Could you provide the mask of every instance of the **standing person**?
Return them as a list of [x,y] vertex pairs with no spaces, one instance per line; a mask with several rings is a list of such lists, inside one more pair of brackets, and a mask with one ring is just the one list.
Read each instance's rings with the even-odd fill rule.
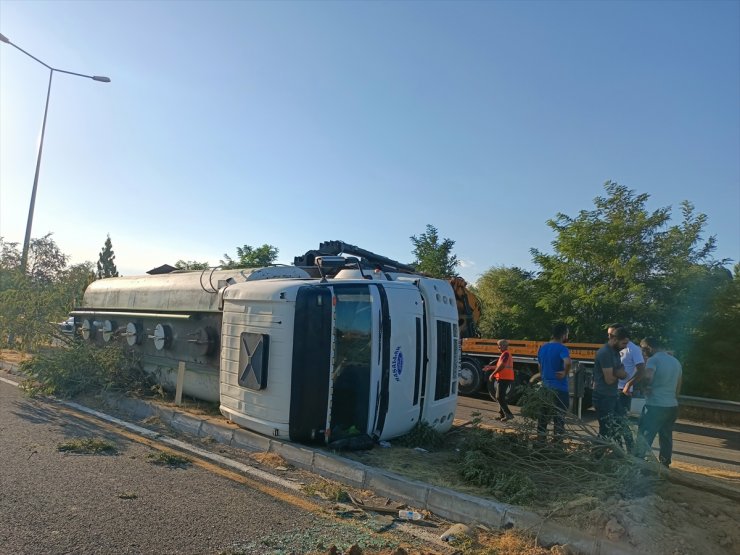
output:
[[554,396],[554,406],[545,406],[539,415],[537,426],[538,438],[545,439],[547,435],[547,426],[552,418],[554,425],[554,434],[557,439],[561,439],[565,432],[565,413],[568,409],[570,403],[568,383],[568,378],[571,368],[570,352],[564,344],[568,339],[569,330],[566,324],[558,323],[553,327],[550,341],[539,348],[538,355],[538,366],[543,386],[547,390],[551,391]]
[[617,422],[617,410],[618,396],[617,381],[627,377],[620,358],[620,351],[626,347],[628,342],[628,332],[622,327],[612,329],[608,336],[608,342],[598,350],[595,357],[593,376],[594,380],[593,403],[596,409],[599,426],[599,435],[606,439],[616,439],[619,429]]
[[514,418],[508,406],[507,397],[509,395],[515,379],[513,363],[513,358],[508,349],[509,347],[508,341],[502,339],[497,342],[498,347],[501,353],[495,368],[489,378],[489,391],[492,384],[496,385],[495,397],[499,405],[499,412],[500,416],[498,420],[505,422]]
[[678,415],[678,404],[677,397],[680,391],[682,380],[682,366],[676,358],[666,352],[664,345],[656,338],[649,337],[642,340],[641,345],[648,357],[643,378],[638,372],[636,381],[640,381],[648,385],[645,408],[638,425],[638,443],[637,456],[643,457],[647,449],[651,448],[654,439],[657,433],[659,438],[659,460],[664,466],[669,467],[671,463],[673,442],[672,437],[673,427]]
[[634,377],[638,371],[641,376],[644,372],[645,362],[640,347],[631,341],[631,335],[626,327],[618,323],[609,325],[608,334],[614,333],[617,328],[623,328],[627,333],[628,341],[626,347],[620,351],[620,359],[627,377],[618,379],[618,399],[616,410],[619,428],[618,435],[618,441],[623,441],[626,449],[631,452],[634,446],[634,440],[629,425],[629,416],[633,391]]

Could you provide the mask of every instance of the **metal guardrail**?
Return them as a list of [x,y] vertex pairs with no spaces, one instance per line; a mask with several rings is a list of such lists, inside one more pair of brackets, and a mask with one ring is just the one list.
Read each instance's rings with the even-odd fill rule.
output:
[[679,405],[693,407],[709,409],[726,412],[740,413],[740,402],[722,400],[718,400],[698,397],[682,395],[678,397]]

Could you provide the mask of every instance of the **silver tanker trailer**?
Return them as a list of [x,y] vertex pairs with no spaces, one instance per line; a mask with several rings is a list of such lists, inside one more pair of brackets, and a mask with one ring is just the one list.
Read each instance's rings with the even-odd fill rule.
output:
[[[301,442],[329,442],[364,435],[377,441],[404,435],[422,420],[441,432],[450,428],[456,408],[459,361],[458,315],[453,291],[447,281],[398,272],[364,270],[360,261],[336,256],[317,256],[315,262],[319,278],[296,266],[275,266],[257,269],[225,271],[177,271],[160,275],[110,278],[93,282],[85,292],[82,306],[71,313],[82,339],[100,344],[119,342],[140,353],[144,366],[165,386],[174,389],[179,362],[186,364],[183,392],[197,398],[218,402],[223,415],[238,425],[257,432]],[[331,266],[333,277],[326,278]]]

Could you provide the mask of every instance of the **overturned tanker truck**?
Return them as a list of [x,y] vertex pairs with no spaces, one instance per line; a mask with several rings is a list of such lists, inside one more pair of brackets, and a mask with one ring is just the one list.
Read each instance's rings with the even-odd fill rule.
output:
[[450,428],[455,413],[460,359],[458,317],[453,291],[447,281],[406,273],[400,264],[373,265],[354,257],[315,255],[308,254],[295,260],[310,261],[311,266],[278,266],[241,270],[174,271],[166,274],[98,279],[87,288],[82,305],[71,313],[81,339],[101,345],[118,342],[140,354],[143,365],[164,387],[175,388],[178,364],[185,362],[184,394],[219,403],[221,414],[238,425],[260,433],[306,443],[329,443],[361,436],[381,441],[408,433],[420,420],[442,432]]

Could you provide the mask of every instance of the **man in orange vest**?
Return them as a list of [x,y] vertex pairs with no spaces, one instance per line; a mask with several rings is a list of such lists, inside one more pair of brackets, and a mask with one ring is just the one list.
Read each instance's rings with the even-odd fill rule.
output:
[[489,378],[490,383],[489,388],[495,381],[496,385],[495,397],[499,405],[500,421],[505,422],[514,418],[508,406],[507,399],[515,380],[513,362],[513,358],[511,354],[508,350],[509,345],[507,340],[499,340],[497,343],[500,350],[501,354],[494,369]]

